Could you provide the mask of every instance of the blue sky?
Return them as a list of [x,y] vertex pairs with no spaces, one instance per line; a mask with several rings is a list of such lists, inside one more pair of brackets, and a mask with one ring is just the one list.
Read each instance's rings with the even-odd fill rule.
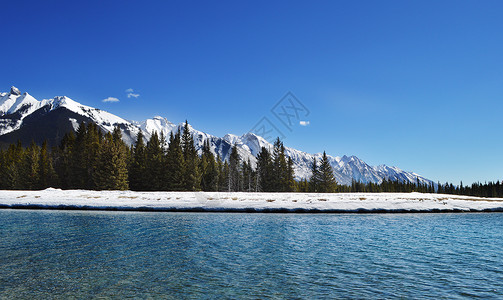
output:
[[[284,133],[286,145],[310,152],[326,151],[334,155],[356,155],[370,164],[388,164],[419,173],[434,180],[471,183],[477,181],[502,179],[503,169],[502,113],[503,109],[503,25],[501,1],[199,1],[12,1],[2,3],[0,89],[6,91],[14,85],[40,99],[66,95],[84,104],[104,109],[128,119],[140,120],[160,114],[175,123],[187,119],[198,129],[220,136],[227,133],[244,134],[264,117]],[[309,115],[300,117],[289,130],[272,114],[271,109],[290,90],[309,111]],[[101,102],[109,97],[117,98],[119,102]],[[309,121],[309,125],[301,126],[298,121]],[[140,94],[128,98],[127,93]]]

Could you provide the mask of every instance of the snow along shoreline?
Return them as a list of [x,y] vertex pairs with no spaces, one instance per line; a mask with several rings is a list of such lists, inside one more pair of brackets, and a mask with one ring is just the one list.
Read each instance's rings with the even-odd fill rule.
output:
[[235,193],[215,192],[149,192],[115,191],[63,190],[50,188],[42,191],[0,191],[0,208],[9,209],[48,209],[71,210],[103,210],[126,211],[169,211],[202,212],[271,212],[314,213],[397,213],[420,212],[503,212],[503,198],[484,198],[438,194],[408,193],[335,193],[331,194],[313,193],[249,193],[239,192]]

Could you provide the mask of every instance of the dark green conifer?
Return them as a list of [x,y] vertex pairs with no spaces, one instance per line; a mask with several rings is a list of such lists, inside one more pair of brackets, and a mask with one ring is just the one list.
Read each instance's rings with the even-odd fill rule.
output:
[[170,133],[169,143],[167,152],[165,173],[166,171],[166,189],[173,191],[180,191],[185,189],[184,177],[185,173],[185,165],[183,153],[181,146],[180,133],[179,130],[176,134]]
[[229,172],[228,185],[229,191],[236,192],[242,190],[240,189],[241,185],[241,181],[240,158],[237,147],[235,144],[231,149],[231,151],[229,157]]
[[38,187],[39,177],[39,148],[33,140],[30,145],[24,152],[22,160],[21,168],[19,172],[21,176],[19,182],[20,188],[32,190]]
[[289,156],[287,159],[286,182],[286,187],[285,191],[288,192],[292,192],[297,190],[297,184],[294,177],[295,177],[295,173],[293,161]]
[[44,141],[40,150],[39,157],[39,170],[38,168],[39,180],[37,186],[38,189],[44,189],[50,187],[58,187],[58,180],[53,164],[52,158],[48,151],[48,145],[47,141]]
[[184,161],[184,178],[185,190],[190,191],[195,191],[200,190],[201,176],[201,172],[199,168],[199,157],[195,148],[193,138],[190,132],[190,129],[187,121],[186,120],[183,130],[182,134],[181,143],[183,153]]
[[319,190],[319,185],[321,180],[320,175],[320,173],[317,162],[316,157],[313,157],[313,161],[311,167],[311,172],[312,174],[310,178],[309,185],[309,191],[312,192],[318,192]]
[[59,146],[56,150],[54,154],[54,167],[56,172],[59,179],[59,185],[64,189],[69,189],[75,187],[75,179],[74,156],[75,136],[73,132],[68,132],[70,133],[65,134]]
[[126,190],[129,188],[128,184],[128,180],[125,145],[123,144],[122,140],[115,138],[111,133],[107,133],[101,146],[97,165],[94,173],[95,187],[99,190]]
[[319,179],[318,192],[325,193],[332,193],[336,191],[336,181],[334,176],[333,169],[329,162],[328,158],[324,150],[323,154],[319,169]]
[[129,182],[131,190],[136,190],[143,191],[147,189],[147,185],[146,180],[147,180],[146,167],[146,154],[144,141],[144,137],[142,131],[140,130],[137,136],[135,144],[133,145],[131,153],[132,159],[129,170]]
[[201,185],[201,189],[205,191],[217,191],[218,187],[218,177],[219,173],[216,160],[210,148],[209,139],[204,142],[200,164],[200,169],[202,174]]
[[229,177],[230,179],[229,173],[230,175],[229,165],[227,161],[224,161],[222,167],[222,172],[221,170],[220,175],[219,182],[221,183],[220,187],[220,191],[229,192],[231,191],[231,186],[229,183]]
[[146,163],[145,186],[146,189],[152,191],[157,191],[161,190],[164,184],[163,179],[164,170],[163,161],[163,149],[162,151],[160,140],[157,132],[153,132],[150,139],[147,143],[145,151],[146,155]]
[[273,191],[273,185],[274,181],[273,168],[271,156],[267,148],[263,147],[262,146],[261,150],[257,156],[257,166],[256,175],[258,184],[256,190],[256,191],[267,192]]

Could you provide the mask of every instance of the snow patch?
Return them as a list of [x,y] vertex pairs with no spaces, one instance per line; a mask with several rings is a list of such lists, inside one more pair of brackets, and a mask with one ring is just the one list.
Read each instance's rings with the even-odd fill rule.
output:
[[460,212],[483,211],[503,211],[503,198],[492,199],[463,196],[435,194],[409,193],[339,193],[332,194],[310,193],[233,193],[211,192],[149,192],[115,191],[63,190],[50,188],[42,191],[0,191],[0,207],[7,208],[45,208],[60,209],[64,208],[79,209],[140,210],[190,210],[223,211],[273,211],[352,212]]

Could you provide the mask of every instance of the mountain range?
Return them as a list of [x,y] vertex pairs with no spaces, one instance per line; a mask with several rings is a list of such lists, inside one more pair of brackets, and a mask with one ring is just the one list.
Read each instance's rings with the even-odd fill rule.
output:
[[[105,132],[113,130],[114,126],[118,125],[122,132],[124,141],[130,145],[135,142],[137,134],[142,131],[148,141],[153,131],[162,132],[167,138],[172,131],[180,130],[184,124],[175,124],[160,116],[140,122],[127,120],[105,111],[81,104],[65,96],[60,96],[39,101],[26,92],[22,93],[13,86],[9,92],[0,93],[0,146],[4,147],[19,140],[25,145],[33,141],[40,144],[46,139],[51,146],[57,145],[66,133],[72,130],[76,130],[81,122],[94,122]],[[379,183],[383,180],[398,180],[404,182],[434,184],[434,182],[415,173],[384,165],[370,166],[356,156],[335,156],[327,155],[333,168],[336,179],[339,184],[350,185],[353,179],[364,183]],[[228,134],[223,137],[217,137],[195,129],[188,125],[197,149],[201,151],[204,142],[208,139],[212,151],[224,159],[228,158],[231,147],[235,144],[242,159],[249,160],[255,166],[256,157],[262,146],[272,150],[273,145],[265,139],[253,133],[247,133],[240,136]],[[287,147],[284,152],[293,159],[296,179],[310,178],[310,166],[314,158],[321,159],[322,153],[312,154]]]

